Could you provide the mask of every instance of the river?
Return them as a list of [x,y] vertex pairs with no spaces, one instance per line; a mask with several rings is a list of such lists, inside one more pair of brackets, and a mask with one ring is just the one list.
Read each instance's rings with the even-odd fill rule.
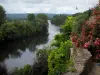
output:
[[48,20],[48,25],[49,23],[48,30],[49,35],[47,36],[48,35],[43,36],[39,35],[41,36],[36,36],[27,38],[14,41],[10,42],[6,42],[4,45],[0,45],[0,64],[4,64],[8,70],[9,71],[17,67],[17,68],[21,68],[28,64],[33,65],[34,63],[35,62],[37,49],[42,49],[44,47],[49,45],[52,40],[53,40],[55,35],[59,33],[60,33],[60,28],[56,26],[51,24],[50,20]]

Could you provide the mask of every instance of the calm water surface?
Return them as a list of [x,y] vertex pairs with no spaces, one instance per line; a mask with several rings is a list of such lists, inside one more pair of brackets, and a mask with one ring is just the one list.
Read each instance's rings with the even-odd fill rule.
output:
[[36,51],[37,49],[41,49],[46,46],[48,46],[53,39],[56,34],[60,33],[59,31],[59,27],[58,27],[54,25],[52,25],[50,21],[48,21],[49,25],[48,27],[48,31],[49,35],[47,36],[48,35],[42,36],[38,36],[27,38],[22,40],[12,41],[14,42],[9,42],[3,45],[0,45],[0,64],[5,64],[5,66],[6,66],[8,70],[11,70],[16,67],[20,68],[25,66],[24,65],[28,64],[33,65],[35,61],[36,57]]

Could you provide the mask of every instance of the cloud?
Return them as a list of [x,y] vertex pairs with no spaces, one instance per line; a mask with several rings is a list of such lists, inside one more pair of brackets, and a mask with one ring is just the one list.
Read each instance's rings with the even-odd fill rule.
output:
[[22,0],[22,2],[27,3],[33,3],[33,4],[37,3],[41,3],[46,0]]
[[[82,12],[89,9],[90,8],[94,7],[98,2],[98,0],[0,0],[0,4],[4,7],[7,13],[41,13],[39,12],[44,13],[66,13],[70,14],[71,13]],[[79,10],[76,10],[76,6],[78,9]]]

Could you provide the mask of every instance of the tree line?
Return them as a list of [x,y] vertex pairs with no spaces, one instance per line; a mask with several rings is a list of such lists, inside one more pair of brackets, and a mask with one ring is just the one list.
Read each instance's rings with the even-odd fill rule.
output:
[[0,6],[0,41],[5,40],[13,40],[24,37],[35,35],[38,35],[36,34],[40,35],[40,33],[47,33],[48,23],[47,19],[48,21],[48,19],[47,15],[43,14],[37,14],[36,16],[32,13],[31,13],[27,15],[27,19],[25,20],[12,20],[10,21],[6,19],[6,12],[2,6]]
[[64,24],[67,16],[62,14],[63,15],[59,14],[61,15],[56,15],[51,18],[51,23],[56,25],[59,26]]

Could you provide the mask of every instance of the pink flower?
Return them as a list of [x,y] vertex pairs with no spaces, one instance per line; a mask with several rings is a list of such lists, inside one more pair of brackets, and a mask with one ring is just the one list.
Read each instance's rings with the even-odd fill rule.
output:
[[86,42],[84,45],[84,48],[88,48],[90,46],[90,42]]
[[97,40],[93,43],[96,45],[100,45],[100,44],[98,40]]

